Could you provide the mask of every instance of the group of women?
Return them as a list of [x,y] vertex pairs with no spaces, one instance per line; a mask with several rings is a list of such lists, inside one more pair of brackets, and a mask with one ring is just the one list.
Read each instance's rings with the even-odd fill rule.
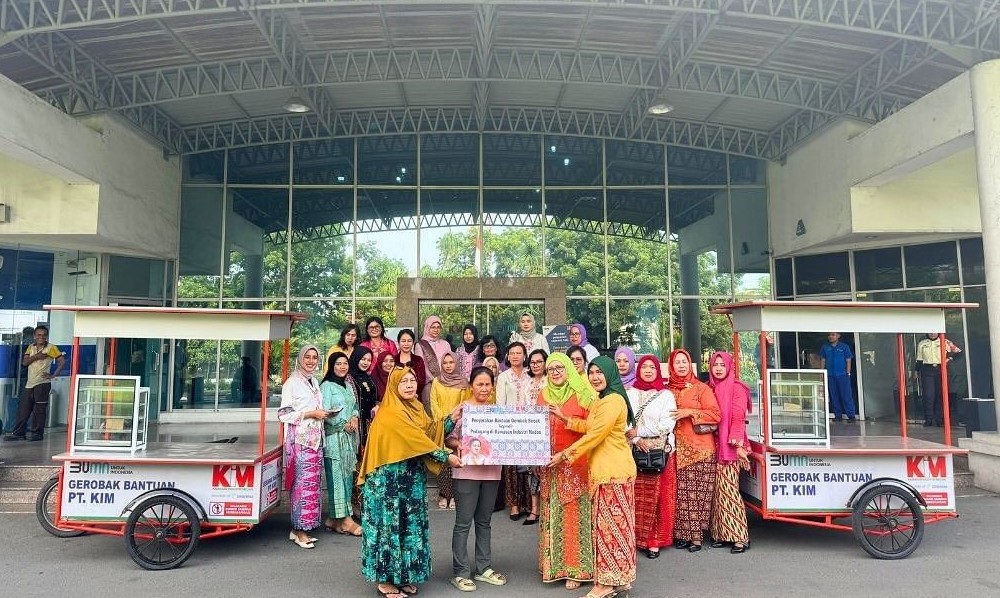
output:
[[[384,325],[377,317],[366,322],[364,340],[354,325],[329,352],[319,381],[315,376],[321,354],[310,344],[300,350],[294,373],[284,384],[279,419],[285,423],[286,483],[291,493],[292,541],[304,548],[314,548],[317,538],[310,534],[322,524],[331,531],[361,537],[362,573],[383,597],[398,598],[415,595],[430,575],[426,474],[438,476],[438,507],[455,509],[452,584],[458,591],[475,591],[478,583],[503,586],[507,578],[492,567],[490,548],[491,516],[501,499],[513,520],[539,526],[539,568],[543,582],[562,582],[570,590],[594,583],[586,598],[606,598],[629,588],[636,577],[636,548],[654,560],[667,545],[697,553],[707,539],[738,554],[749,548],[746,515],[738,488],[740,468],[749,467],[745,422],[750,406],[749,388],[739,380],[732,357],[723,351],[711,355],[709,384],[699,381],[689,354],[682,349],[671,352],[665,377],[656,358],[619,347],[614,359],[588,351],[584,326],[572,323],[569,336],[576,344],[565,353],[550,353],[530,314],[523,314],[503,356],[496,338],[478,339],[475,326],[465,326],[461,346],[453,352],[435,315],[425,321],[421,338],[404,329],[394,342],[383,337]],[[540,405],[549,407],[552,459],[547,467],[463,465],[463,406],[492,403],[511,407]],[[321,517],[321,471],[326,472],[328,517]],[[662,453],[658,468],[635,455]],[[475,560],[469,562],[467,539],[475,531]]]

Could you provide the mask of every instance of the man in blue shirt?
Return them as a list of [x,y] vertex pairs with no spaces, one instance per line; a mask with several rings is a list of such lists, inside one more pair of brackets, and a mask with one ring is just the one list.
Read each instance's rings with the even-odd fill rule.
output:
[[854,356],[849,346],[839,342],[840,334],[832,331],[828,336],[828,342],[823,345],[820,351],[821,361],[821,367],[826,369],[828,375],[829,397],[835,417],[834,422],[843,422],[843,414],[846,413],[849,422],[855,422],[856,418],[853,395],[850,378]]

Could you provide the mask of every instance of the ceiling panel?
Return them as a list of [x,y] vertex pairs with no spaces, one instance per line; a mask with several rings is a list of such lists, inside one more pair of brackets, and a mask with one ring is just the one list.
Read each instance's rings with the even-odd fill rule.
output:
[[560,107],[593,110],[622,111],[630,100],[635,90],[630,88],[608,85],[574,84],[565,84],[565,89],[561,97]]
[[338,108],[355,109],[390,107],[404,106],[404,102],[400,84],[395,82],[371,82],[373,83],[332,85],[328,86],[333,99],[334,106]]
[[761,130],[771,130],[792,116],[797,110],[793,107],[752,100],[736,99],[730,98],[719,106],[711,115],[710,120],[716,123],[734,126],[745,127]]

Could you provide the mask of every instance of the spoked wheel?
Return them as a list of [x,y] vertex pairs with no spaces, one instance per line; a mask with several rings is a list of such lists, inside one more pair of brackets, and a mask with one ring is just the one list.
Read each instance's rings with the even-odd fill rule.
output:
[[36,516],[43,529],[54,536],[64,538],[77,537],[86,533],[80,530],[61,528],[56,525],[56,509],[58,498],[58,477],[53,477],[41,488],[36,499]]
[[140,502],[132,512],[127,521],[124,535],[127,553],[138,565],[148,570],[163,570],[175,568],[187,560],[197,546],[200,534],[200,522],[197,512],[187,501],[176,496],[152,496]]
[[854,535],[866,552],[875,558],[892,560],[906,558],[916,549],[922,540],[924,529],[924,518],[920,504],[910,492],[896,486],[877,486],[866,491],[856,503],[853,509],[852,522]]

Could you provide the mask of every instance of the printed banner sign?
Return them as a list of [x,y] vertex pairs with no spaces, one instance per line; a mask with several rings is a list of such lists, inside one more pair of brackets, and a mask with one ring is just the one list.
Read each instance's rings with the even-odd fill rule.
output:
[[491,405],[473,406],[466,405],[463,411],[462,438],[462,462],[469,465],[547,465],[551,459],[548,408],[543,406],[532,406],[520,408]]

